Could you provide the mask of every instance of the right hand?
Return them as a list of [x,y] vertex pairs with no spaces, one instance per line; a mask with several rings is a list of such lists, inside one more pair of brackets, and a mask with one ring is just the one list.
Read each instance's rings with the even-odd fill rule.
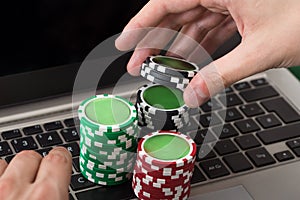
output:
[[[121,50],[128,50],[138,44],[141,40],[143,35],[134,34],[130,34],[130,30],[138,28],[157,27],[167,28],[177,30],[181,28],[181,32],[191,37],[204,47],[210,51],[214,50],[216,45],[220,45],[225,40],[237,29],[242,37],[242,42],[233,50],[224,56],[203,68],[191,82],[185,91],[184,96],[186,104],[191,107],[197,107],[223,88],[229,86],[237,81],[254,74],[272,68],[293,66],[300,64],[300,0],[240,0],[236,1],[232,0],[170,0],[166,1],[158,0],[150,0],[146,6],[128,23],[120,37],[116,41],[116,46]],[[128,72],[134,75],[138,75],[141,64],[147,56],[158,54],[160,51],[153,49],[136,50],[127,66]],[[186,41],[177,40],[171,48],[173,52],[185,52],[185,55],[190,55],[194,49],[190,47]],[[155,42],[165,42],[158,36]]]

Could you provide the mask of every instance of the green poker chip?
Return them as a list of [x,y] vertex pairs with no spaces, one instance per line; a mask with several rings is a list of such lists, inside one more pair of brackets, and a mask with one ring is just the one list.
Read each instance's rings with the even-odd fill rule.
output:
[[99,95],[91,97],[81,103],[78,110],[78,115],[80,122],[85,124],[92,129],[101,132],[113,132],[120,131],[129,127],[136,121],[137,117],[137,113],[135,108],[133,104],[127,100],[121,97],[116,96],[107,94],[102,94],[104,95]]
[[130,140],[132,140],[137,139],[139,130],[137,126],[135,127],[128,133],[123,132],[118,134],[118,136],[113,137],[112,138],[110,133],[110,138],[105,134],[102,136],[98,136],[94,133],[87,127],[84,125],[80,125],[80,131],[84,137],[101,143],[110,145],[114,145],[118,146],[118,144],[121,144]]
[[118,166],[115,168],[107,168],[103,169],[102,165],[100,166],[92,161],[87,159],[83,156],[81,156],[79,160],[80,165],[90,170],[97,172],[109,174],[114,174],[124,172],[132,172],[134,164],[134,162],[130,162],[123,164],[125,165]]
[[130,102],[124,98],[112,95],[104,94],[102,95],[92,96],[81,103],[78,110],[78,114],[80,122],[80,169],[84,177],[97,184],[104,185],[115,185],[120,184],[128,180],[132,171],[134,162],[136,158],[137,140],[139,132],[137,113],[135,106]]
[[91,171],[80,166],[80,168],[82,175],[86,178],[91,181],[93,180],[94,183],[105,185],[117,185],[123,183],[127,181],[131,178],[131,173],[115,174],[117,175],[111,174],[109,179],[108,177],[101,178],[103,174],[102,174],[95,172]]
[[[81,148],[80,153],[86,157],[84,158],[86,158],[97,164],[108,165],[107,163],[113,163],[109,165],[120,165],[123,163],[125,163],[133,160],[134,157],[135,159],[136,153],[134,152],[115,152],[111,153],[108,155],[95,154],[95,153],[89,151],[85,145],[80,145]],[[133,148],[136,149],[136,148],[137,147]]]

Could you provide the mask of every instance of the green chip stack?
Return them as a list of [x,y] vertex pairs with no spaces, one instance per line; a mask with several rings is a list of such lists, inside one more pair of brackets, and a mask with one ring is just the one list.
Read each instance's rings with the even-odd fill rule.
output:
[[137,112],[134,105],[126,99],[112,95],[104,94],[91,97],[82,102],[78,110],[78,114],[80,121],[80,169],[84,177],[90,181],[102,185],[117,185],[129,180],[135,161],[135,154],[137,147],[138,127]]

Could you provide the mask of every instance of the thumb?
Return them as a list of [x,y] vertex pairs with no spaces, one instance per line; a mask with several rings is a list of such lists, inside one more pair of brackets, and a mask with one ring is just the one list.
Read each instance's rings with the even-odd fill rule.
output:
[[268,66],[272,66],[272,62],[270,53],[258,51],[260,46],[253,43],[251,45],[247,45],[244,43],[242,43],[226,55],[204,67],[200,70],[187,87],[184,92],[184,99],[186,104],[190,107],[197,107],[204,103],[214,95],[219,92],[223,91],[227,87],[232,84],[244,78],[254,74],[262,71],[268,68]]

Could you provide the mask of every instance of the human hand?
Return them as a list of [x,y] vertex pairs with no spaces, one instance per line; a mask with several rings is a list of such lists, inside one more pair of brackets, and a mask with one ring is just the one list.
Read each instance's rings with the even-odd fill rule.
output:
[[[282,67],[287,67],[300,64],[300,36],[300,0],[289,0],[285,1],[275,0],[254,0],[250,1],[244,0],[237,1],[227,0],[189,0],[185,1],[179,0],[170,0],[166,1],[156,0],[150,0],[146,6],[132,19],[124,29],[122,34],[116,41],[116,46],[121,50],[127,50],[132,48],[139,43],[146,34],[137,31],[130,35],[130,31],[138,28],[155,27],[169,28],[175,30],[181,29],[182,33],[194,39],[210,53],[214,52],[216,48],[233,35],[237,29],[242,37],[242,42],[233,50],[224,56],[201,69],[199,73],[195,76],[184,92],[184,98],[187,105],[191,107],[197,107],[223,88],[229,86],[235,82],[251,75],[271,68]],[[130,60],[127,67],[129,73],[133,75],[138,75],[141,64],[147,56],[158,54],[160,50],[154,49],[141,49],[135,51]],[[190,45],[186,39],[176,38],[169,51],[174,54],[181,55],[188,60],[192,60],[193,54],[197,51],[197,47]],[[165,41],[158,35],[157,40],[163,44],[167,44],[170,41]]]
[[71,170],[71,165],[72,159],[69,152],[64,147],[57,147],[51,151],[46,157],[42,158],[39,154],[34,151],[23,151],[16,155],[8,166],[5,160],[0,160],[0,199],[7,200],[22,200],[26,199],[35,200],[64,200],[68,199],[68,187],[70,182]]

